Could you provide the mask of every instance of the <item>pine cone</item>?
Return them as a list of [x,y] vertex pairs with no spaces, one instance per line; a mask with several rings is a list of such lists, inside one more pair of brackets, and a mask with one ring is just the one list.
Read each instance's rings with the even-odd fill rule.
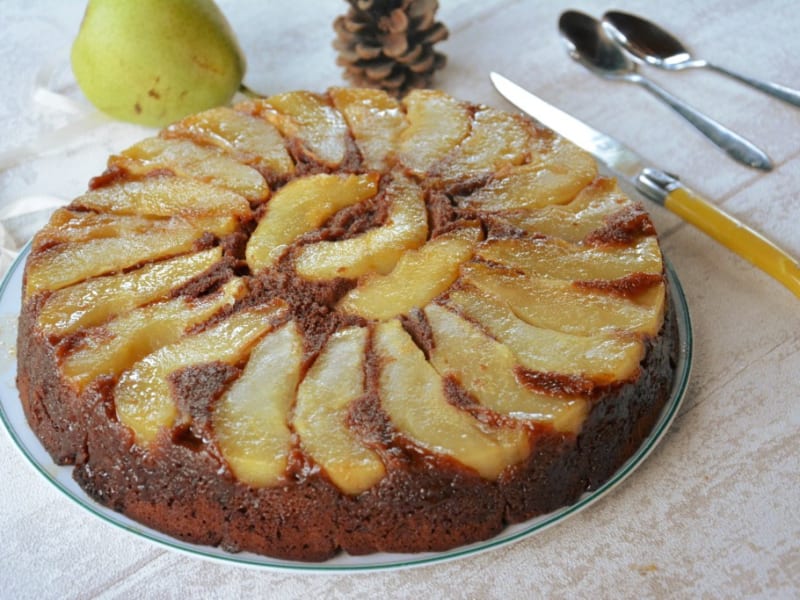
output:
[[337,18],[333,25],[337,35],[333,45],[339,53],[336,63],[345,68],[344,77],[357,86],[380,88],[398,97],[403,96],[409,89],[430,87],[435,71],[444,67],[446,60],[444,55],[433,50],[433,44],[448,38],[448,30],[442,23],[435,21],[435,14],[438,9],[438,0],[347,0],[351,6],[346,14]]

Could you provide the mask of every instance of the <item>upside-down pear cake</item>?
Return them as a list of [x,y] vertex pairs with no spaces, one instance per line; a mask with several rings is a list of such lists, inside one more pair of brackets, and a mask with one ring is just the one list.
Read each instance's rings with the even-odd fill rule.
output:
[[455,99],[439,91],[414,91],[400,102],[377,90],[333,88],[326,93],[292,92],[196,114],[110,158],[107,170],[36,235],[26,264],[19,332],[18,386],[29,423],[56,462],[74,465],[74,477],[92,498],[152,528],[192,542],[304,561],[326,560],[341,549],[352,554],[442,550],[494,536],[506,526],[564,506],[606,481],[647,436],[670,392],[677,344],[659,244],[649,215],[599,174],[591,156],[525,117]]

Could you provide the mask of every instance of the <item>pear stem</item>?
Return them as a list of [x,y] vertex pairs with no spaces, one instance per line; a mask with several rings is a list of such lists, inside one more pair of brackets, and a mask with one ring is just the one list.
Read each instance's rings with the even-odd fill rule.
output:
[[248,87],[243,83],[241,83],[238,91],[244,95],[252,99],[257,99],[266,97],[264,95],[257,92]]

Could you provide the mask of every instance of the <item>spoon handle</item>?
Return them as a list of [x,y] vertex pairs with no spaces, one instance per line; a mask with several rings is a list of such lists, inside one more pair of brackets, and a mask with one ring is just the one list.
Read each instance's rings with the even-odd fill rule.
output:
[[748,166],[768,171],[772,169],[772,163],[768,156],[752,143],[714,120],[704,115],[681,100],[646,78],[640,76],[631,80],[639,84],[660,99],[685,118],[703,134],[735,160]]
[[749,77],[711,63],[706,62],[704,66],[729,77],[751,86],[761,91],[800,108],[800,91],[796,90],[774,83],[760,80]]

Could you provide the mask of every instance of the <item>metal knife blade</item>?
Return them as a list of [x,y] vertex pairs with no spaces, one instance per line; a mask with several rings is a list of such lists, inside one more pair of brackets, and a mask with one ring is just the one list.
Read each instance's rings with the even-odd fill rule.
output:
[[[617,174],[633,182],[644,195],[650,197],[650,188],[641,189],[636,180],[647,167],[640,155],[619,141],[594,129],[588,125],[544,101],[505,77],[495,72],[491,72],[490,77],[496,89],[508,100],[524,112],[593,155]],[[661,203],[655,196],[652,200]]]
[[800,263],[772,242],[685,186],[675,176],[647,165],[639,154],[615,139],[594,129],[568,114],[554,107],[498,73],[492,72],[490,77],[496,89],[508,100],[524,112],[593,155],[618,175],[630,181],[640,193],[679,216],[780,282],[800,298]]
[[490,77],[496,89],[510,102],[526,113],[593,155],[610,168],[626,178],[634,179],[645,166],[640,156],[631,149],[620,142],[594,129],[577,119],[544,101],[498,73],[491,72]]

